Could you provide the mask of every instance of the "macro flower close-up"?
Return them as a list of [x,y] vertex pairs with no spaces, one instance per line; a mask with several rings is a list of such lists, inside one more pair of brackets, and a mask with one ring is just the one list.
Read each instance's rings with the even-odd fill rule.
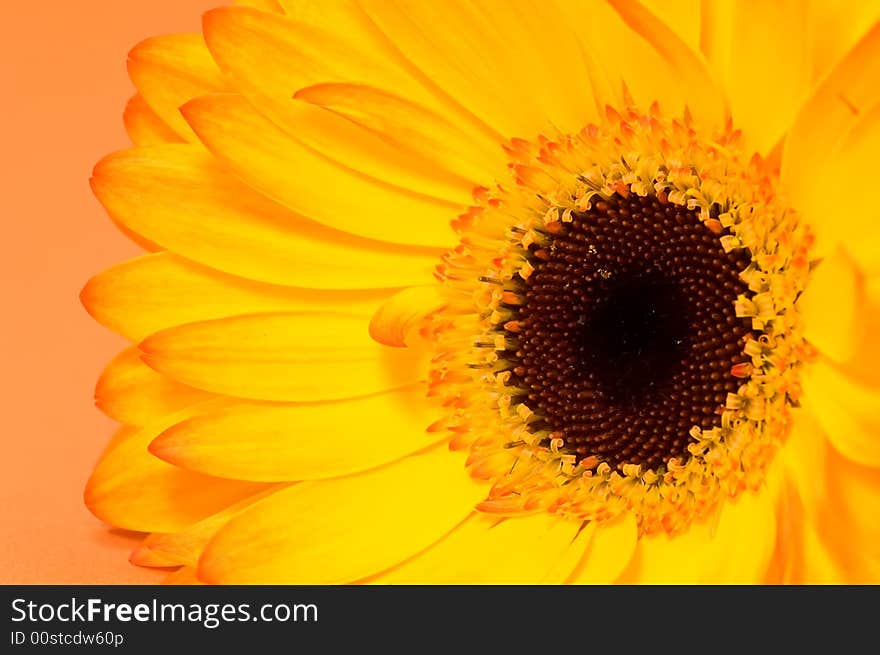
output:
[[120,424],[89,477],[84,500],[91,513],[112,527],[145,534],[129,557],[133,565],[166,569],[170,584],[511,584],[878,583],[880,579],[880,216],[873,180],[880,151],[880,2],[716,0],[250,0],[204,13],[201,33],[150,36],[132,48],[126,65],[135,90],[123,113],[132,147],[105,155],[95,166],[90,187],[114,224],[145,251],[88,279],[80,298],[92,318],[130,342],[102,371],[95,394],[99,409]]

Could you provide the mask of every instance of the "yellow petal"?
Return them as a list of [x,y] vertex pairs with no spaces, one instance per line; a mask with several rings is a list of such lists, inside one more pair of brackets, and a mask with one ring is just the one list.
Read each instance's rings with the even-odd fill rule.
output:
[[815,416],[833,446],[844,456],[863,465],[880,467],[880,391],[864,387],[850,380],[830,365],[820,361],[807,366],[801,376],[804,390],[804,404]]
[[[805,406],[783,451],[790,479],[797,490],[793,510],[802,517],[800,540],[793,542],[789,555],[794,561],[790,574],[796,582],[827,581],[861,584],[880,582],[880,527],[876,509],[880,500],[880,468],[864,466],[841,455],[825,441],[818,419],[805,412]],[[816,543],[809,544],[810,532],[814,533]]]
[[140,94],[134,94],[126,105],[123,115],[123,119],[127,134],[134,145],[156,145],[164,143],[174,143],[183,141],[147,104]]
[[423,384],[395,391],[341,402],[301,405],[244,405],[225,408],[216,413],[202,415],[172,426],[151,443],[150,451],[164,460],[187,469],[227,478],[264,481],[305,480],[342,476],[380,466],[448,438],[445,433],[428,433],[427,429],[437,419],[436,410],[429,405]]
[[811,28],[808,32],[812,42],[812,66],[814,79],[820,80],[835,66],[880,18],[880,3],[876,0],[863,0],[859,2],[842,2],[838,0],[814,0],[810,2]]
[[201,34],[173,34],[148,38],[134,47],[129,53],[128,74],[147,104],[178,136],[190,141],[198,141],[178,111],[180,106],[194,97],[225,90],[226,83],[205,44]]
[[[600,110],[588,84],[581,83],[589,74],[575,35],[578,28],[566,22],[564,13],[555,3],[526,0],[491,0],[473,4],[478,15],[492,35],[500,35],[503,48],[508,50],[506,55],[496,51],[492,56],[505,58],[507,68],[501,69],[512,73],[513,77],[502,81],[510,85],[523,87],[539,108],[541,117],[546,123],[566,132],[577,132],[600,115]],[[498,105],[498,110],[509,113],[509,108]],[[533,128],[536,133],[545,127],[539,124]]]
[[877,519],[877,507],[880,502],[880,470],[860,464],[845,457],[830,444],[819,420],[808,401],[806,397],[803,407],[796,412],[794,428],[780,454],[785,464],[787,478],[791,489],[780,528],[785,548],[781,553],[788,565],[784,570],[788,577],[786,581],[801,584],[825,583],[876,584],[880,579],[880,525]]
[[586,554],[568,580],[572,584],[607,584],[615,582],[624,571],[632,558],[638,541],[638,531],[636,522],[633,516],[627,513],[611,521],[598,524],[594,531]]
[[119,353],[104,370],[96,386],[95,397],[97,406],[108,416],[128,425],[143,426],[164,415],[171,414],[189,406],[212,398],[211,394],[184,385],[158,373],[143,363],[137,347],[130,347]]
[[880,387],[880,340],[875,336],[880,334],[880,276],[865,279],[864,292],[864,300],[860,310],[864,324],[864,335],[851,359],[839,366],[840,370],[855,382],[875,388]]
[[584,107],[581,123],[589,121],[589,95],[585,95],[586,87],[571,83],[561,88],[555,75],[562,76],[582,65],[573,44],[571,27],[559,16],[550,23],[557,36],[554,47],[572,53],[561,70],[550,70],[536,40],[522,38],[531,23],[532,32],[543,36],[540,12],[555,12],[551,8],[539,9],[545,5],[500,2],[468,3],[456,0],[442,3],[408,3],[385,0],[369,0],[360,4],[372,20],[409,61],[451,98],[455,99],[485,123],[506,136],[521,136],[529,138],[548,128],[553,121],[568,125],[570,113]]
[[568,548],[557,558],[550,569],[541,580],[541,584],[562,584],[569,583],[579,570],[582,563],[587,556],[588,551],[597,529],[595,521],[590,523],[582,523],[574,539],[570,541]]
[[[292,138],[341,165],[390,185],[458,203],[469,203],[474,184],[487,175],[484,168],[462,165],[469,161],[481,162],[490,145],[484,132],[468,128],[468,121],[446,122],[430,108],[418,113],[422,123],[400,123],[406,116],[399,110],[382,118],[384,130],[352,120],[350,115],[291,99],[299,89],[315,84],[359,82],[354,88],[385,89],[385,94],[399,94],[405,108],[424,107],[421,101],[437,106],[412,76],[403,72],[394,53],[381,53],[375,45],[364,50],[356,34],[365,28],[357,24],[358,9],[350,6],[346,20],[354,30],[343,35],[330,16],[324,15],[318,21],[302,8],[291,18],[242,9],[220,8],[205,14],[204,25],[206,39],[215,57],[240,92],[262,113]],[[433,152],[417,139],[442,141],[443,134],[462,146],[449,156],[439,156],[449,148]],[[490,161],[498,161],[502,153],[496,140]],[[417,134],[408,138],[401,130],[409,125]],[[331,13],[341,11],[341,7],[331,5]],[[492,170],[488,181],[499,171]]]
[[[385,572],[368,580],[372,583],[383,584],[535,584],[564,581],[582,555],[589,540],[578,534],[579,522],[563,519],[543,512],[538,514],[501,520],[484,514],[474,513],[447,535],[427,550]],[[553,569],[560,559],[566,560],[571,568],[567,570]],[[567,557],[570,550],[576,551],[576,558]],[[552,573],[557,579],[547,580]]]
[[111,216],[132,230],[188,258],[210,267],[264,282],[316,288],[368,288],[397,287],[426,281],[436,263],[436,252],[410,250],[357,238],[321,227],[292,213],[255,192],[223,170],[209,154],[188,145],[165,145],[126,150],[109,155],[96,166],[91,187]]
[[[813,515],[807,512],[794,484],[787,484],[777,509],[778,521],[778,539],[774,565],[776,569],[775,574],[768,582],[790,584],[845,584],[847,580],[846,572],[820,535]],[[815,469],[810,474],[815,475]]]
[[699,122],[708,127],[721,127],[728,115],[725,99],[702,56],[695,52],[659,19],[637,2],[626,0],[598,1],[562,0],[570,22],[578,25],[577,36],[587,57],[591,59],[596,70],[594,88],[606,89],[601,93],[604,103],[620,106],[624,99],[624,84],[638,105],[646,109],[656,100],[665,112],[679,114],[687,107]]
[[735,499],[726,499],[719,513],[692,525],[681,535],[671,536],[664,534],[641,537],[633,565],[627,572],[627,581],[643,584],[753,584],[763,582],[771,563],[776,543],[776,520],[772,495],[765,489],[757,493],[745,492]]
[[[428,136],[429,122],[419,126],[417,134],[406,134],[407,125],[388,123],[383,131],[363,125],[345,113],[313,103],[288,92],[283,99],[252,101],[260,112],[271,119],[274,126],[309,152],[338,167],[374,183],[410,196],[418,196],[425,200],[455,208],[472,204],[475,187],[488,185],[505,167],[492,166],[491,162],[500,160],[493,150],[493,157],[484,155],[474,146],[463,152],[445,153],[439,146],[433,151],[426,147],[436,134]],[[445,135],[452,141],[456,138],[450,126]],[[504,154],[496,142],[495,151]]]
[[376,343],[367,334],[367,318],[350,315],[312,312],[253,315],[193,323],[161,331],[140,344],[144,359],[152,368],[181,382],[197,388],[238,397],[265,400],[286,400],[309,401],[348,398],[396,388],[419,381],[425,373],[422,353],[409,349],[390,348]]
[[[842,243],[859,266],[868,275],[880,276],[880,212],[875,205],[875,195],[870,185],[863,182],[865,176],[874,170],[880,150],[880,104],[863,113],[825,163],[825,169],[820,172],[830,194],[841,202],[829,202],[827,197],[810,201],[808,220],[816,222],[815,228],[820,239],[830,239],[832,243]],[[821,211],[832,212],[832,217],[826,216],[820,221],[816,215]],[[880,76],[875,80],[880,83]]]
[[873,194],[869,186],[862,182],[876,164],[876,154],[880,145],[880,90],[876,63],[880,57],[880,25],[876,25],[829,74],[801,109],[792,127],[783,152],[781,180],[783,191],[817,233],[817,251],[821,256],[832,252],[838,243],[844,243],[860,265],[872,261],[875,266],[879,263],[873,248],[880,238]]
[[361,176],[328,160],[294,140],[256,112],[240,95],[220,94],[193,100],[182,108],[185,117],[207,147],[250,185],[293,210],[323,224],[349,233],[392,243],[441,247],[453,245],[456,241],[449,222],[461,211],[459,206],[401,190]]
[[453,197],[467,203],[475,183],[487,185],[503,172],[507,162],[500,144],[486,139],[478,140],[445,117],[425,107],[391,92],[361,84],[323,83],[300,88],[294,95],[296,99],[322,107],[377,135],[390,144],[418,158],[439,173],[444,171],[457,176],[464,184],[459,186],[467,195],[457,194]]
[[[812,521],[805,520],[802,526],[802,533],[800,538],[801,550],[800,559],[801,563],[799,567],[790,571],[786,584],[831,584],[836,585],[845,584],[850,580],[865,582],[872,578],[860,577],[851,578],[846,571],[845,565],[836,559],[823,541]],[[876,577],[872,580],[876,584]]]
[[781,554],[789,565],[784,569],[788,581],[796,583],[877,583],[880,579],[880,531],[876,509],[880,500],[880,469],[865,466],[846,458],[829,445],[818,417],[809,411],[809,402],[797,411],[794,428],[781,453],[793,492],[787,496],[780,536],[785,538],[787,530],[791,532]]
[[673,31],[695,52],[701,52],[701,47],[703,0],[644,0],[643,4],[656,16],[660,19]]
[[[289,17],[297,26],[296,48],[298,57],[284,63],[280,69],[291,75],[291,70],[298,70],[296,89],[319,83],[359,83],[390,91],[423,105],[444,116],[473,135],[475,141],[488,139],[494,143],[500,143],[510,136],[498,131],[471,112],[466,99],[439,87],[431,72],[420,70],[402,54],[396,43],[381,31],[356,0],[325,0],[319,4],[292,0],[279,0]],[[330,58],[325,56],[327,42],[333,44],[334,57]],[[308,62],[308,67],[300,64],[292,66],[297,61]]]
[[311,84],[327,82],[355,82],[395,91],[416,100],[430,102],[432,95],[414,78],[392,46],[379,34],[352,0],[325,0],[320,3],[294,2],[287,5],[287,16],[277,16],[246,8],[219,7],[206,13],[203,19],[203,29],[206,43],[216,61],[238,88],[258,91],[262,97],[280,95],[288,99],[297,90]]
[[259,483],[225,480],[180,469],[164,462],[147,451],[147,446],[162,430],[207,406],[203,404],[173,415],[163,417],[107,450],[99,461],[86,486],[85,501],[90,511],[102,520],[116,527],[130,530],[156,532],[172,532],[180,530],[263,488]]
[[382,290],[345,291],[308,289],[271,285],[255,282],[209,269],[171,253],[164,252],[145,256],[123,262],[93,277],[81,292],[81,299],[89,313],[101,324],[134,341],[138,341],[159,330],[186,323],[245,314],[303,310],[328,310],[339,309],[369,315],[390,293]]
[[725,501],[705,557],[702,574],[702,581],[712,583],[749,584],[763,582],[776,544],[776,522],[773,494],[766,488],[755,492],[743,492],[736,498]]
[[729,98],[734,125],[743,131],[747,146],[763,153],[769,152],[780,140],[790,126],[798,109],[811,88],[812,72],[810,43],[807,37],[810,18],[807,4],[801,0],[778,0],[771,2],[756,0],[740,0],[732,3],[721,0],[703,3],[704,41],[709,59],[723,82]]
[[485,495],[485,488],[474,483],[465,472],[463,459],[440,446],[424,454],[410,457],[383,468],[354,476],[297,484],[266,499],[234,519],[215,536],[200,559],[199,578],[207,582],[226,583],[330,584],[352,582],[388,568],[434,543],[468,515],[477,501]]
[[369,326],[370,336],[378,342],[389,346],[404,347],[418,343],[420,328],[425,327],[425,319],[432,314],[441,310],[447,303],[438,284],[430,286],[411,287],[397,293],[381,305],[371,318]]
[[835,451],[830,451],[827,463],[827,499],[818,519],[818,530],[829,549],[847,572],[848,582],[858,584],[880,584],[880,523],[876,509],[880,504],[880,468],[868,467],[840,456]]
[[862,307],[864,302],[864,286],[862,276],[855,263],[845,250],[838,248],[822,261],[814,272],[807,287],[797,303],[804,316],[804,337],[827,357],[839,362],[844,362],[851,359],[865,335],[866,323]]
[[215,534],[233,518],[250,507],[256,502],[288,486],[279,484],[271,486],[179,531],[171,533],[153,533],[147,536],[132,554],[129,561],[140,566],[161,567],[185,565],[195,568],[202,551]]
[[786,479],[794,488],[799,501],[807,515],[815,515],[817,504],[827,496],[822,470],[826,463],[829,447],[827,438],[807,402],[805,406],[794,410],[792,428],[779,455],[780,461],[784,464]]

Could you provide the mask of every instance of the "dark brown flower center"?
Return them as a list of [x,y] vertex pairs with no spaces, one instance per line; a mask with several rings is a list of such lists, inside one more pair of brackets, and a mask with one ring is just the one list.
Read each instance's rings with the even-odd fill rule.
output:
[[747,250],[725,253],[716,234],[701,221],[697,212],[655,197],[630,196],[600,200],[549,237],[549,243],[529,248],[532,272],[519,291],[522,304],[514,307],[516,352],[506,352],[517,387],[527,391],[521,399],[540,419],[533,429],[545,429],[564,441],[563,451],[576,454],[578,461],[593,456],[613,467],[637,463],[654,470],[675,456],[687,460],[692,426],[707,429],[720,424],[720,414],[728,393],[735,393],[741,382],[730,369],[745,360],[741,351],[751,323],[735,316],[735,299],[747,290],[739,275],[750,261]]

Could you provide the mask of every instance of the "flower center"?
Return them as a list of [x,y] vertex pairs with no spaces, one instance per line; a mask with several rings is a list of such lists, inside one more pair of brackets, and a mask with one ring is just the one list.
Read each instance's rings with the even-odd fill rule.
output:
[[731,366],[744,362],[743,337],[750,332],[750,321],[735,316],[735,300],[748,289],[739,276],[749,263],[748,253],[742,250],[725,253],[717,236],[699,218],[698,213],[653,196],[615,195],[575,214],[546,244],[530,246],[528,259],[534,270],[521,284],[522,304],[514,306],[515,319],[505,328],[518,348],[506,356],[521,387],[527,390],[525,401],[552,434],[563,440],[562,450],[576,455],[577,462],[594,455],[592,468],[604,461],[616,469],[631,463],[655,469],[674,457],[686,457],[692,426],[707,430],[719,425],[727,394],[735,393],[741,382],[731,372]]
[[705,131],[688,116],[667,118],[655,104],[645,113],[629,105],[620,110],[608,108],[604,119],[574,134],[539,135],[534,141],[513,138],[505,145],[511,174],[491,188],[475,190],[475,203],[454,222],[461,243],[443,257],[436,274],[443,283],[444,308],[431,318],[435,349],[430,376],[430,395],[440,398],[449,413],[438,424],[451,431],[451,448],[468,450],[470,475],[492,483],[479,511],[510,515],[544,509],[576,520],[604,521],[629,511],[643,533],[680,533],[695,519],[709,515],[723,498],[759,487],[792,422],[790,408],[798,402],[800,366],[808,355],[795,302],[808,280],[810,232],[777,194],[778,173],[772,162],[744,152],[734,127]]

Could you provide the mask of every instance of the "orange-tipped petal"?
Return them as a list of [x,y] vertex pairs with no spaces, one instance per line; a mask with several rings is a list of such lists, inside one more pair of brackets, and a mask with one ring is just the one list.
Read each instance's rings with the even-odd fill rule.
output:
[[299,312],[295,313],[261,314],[198,322],[167,329],[151,336],[140,344],[145,362],[156,370],[182,383],[211,392],[252,399],[282,401],[318,401],[360,396],[412,384],[426,376],[424,353],[408,349],[390,348],[377,343],[369,337],[366,317],[324,312]]

